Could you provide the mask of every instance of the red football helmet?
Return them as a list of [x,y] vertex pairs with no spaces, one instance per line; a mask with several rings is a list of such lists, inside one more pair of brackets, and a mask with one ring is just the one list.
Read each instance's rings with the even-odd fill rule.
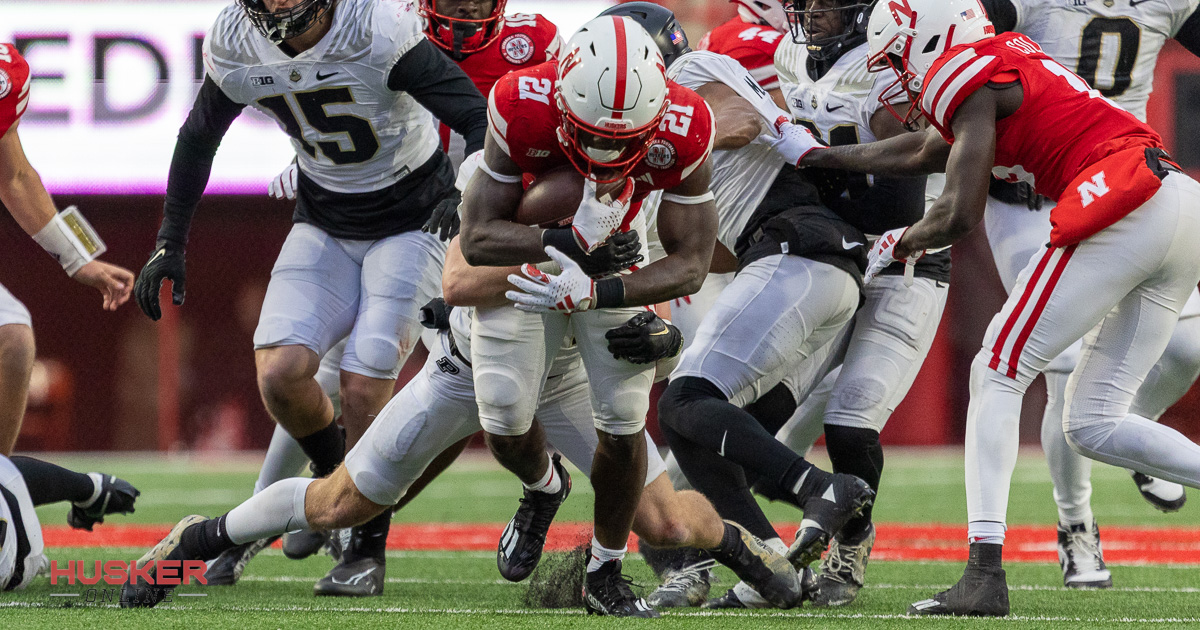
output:
[[[427,38],[437,45],[455,54],[471,54],[484,49],[496,40],[500,33],[507,0],[494,0],[494,6],[488,17],[481,19],[470,19],[437,13],[436,0],[420,0],[419,13],[424,19]],[[481,3],[488,0],[475,0]]]

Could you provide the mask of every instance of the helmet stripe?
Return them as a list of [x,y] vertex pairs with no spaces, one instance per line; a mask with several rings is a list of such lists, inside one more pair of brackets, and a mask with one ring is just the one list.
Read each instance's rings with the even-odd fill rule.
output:
[[613,118],[618,119],[622,118],[622,112],[627,108],[626,103],[628,64],[626,29],[623,17],[613,17],[615,27],[617,60],[616,69],[616,82],[615,86]]

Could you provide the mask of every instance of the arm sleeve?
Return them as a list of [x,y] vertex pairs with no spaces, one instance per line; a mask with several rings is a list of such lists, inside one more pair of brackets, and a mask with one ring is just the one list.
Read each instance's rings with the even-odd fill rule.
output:
[[1012,31],[1016,28],[1018,17],[1017,10],[1011,0],[982,0],[984,7],[998,34]]
[[487,124],[487,101],[460,67],[454,63],[433,44],[423,38],[419,43],[401,57],[389,73],[387,85],[390,90],[407,92],[438,119],[466,139],[466,155],[470,154],[483,148]]
[[[854,199],[841,196],[826,199],[827,205],[843,219],[870,234],[881,234],[891,229],[915,223],[924,215],[927,177],[884,177],[876,176],[873,183],[861,197]],[[825,175],[846,177],[845,173],[833,171]],[[819,188],[825,187],[818,183]]]
[[1180,42],[1183,46],[1195,55],[1200,56],[1200,9],[1189,17],[1174,38]]
[[189,116],[180,130],[169,171],[163,220],[158,236],[159,241],[168,241],[180,246],[186,245],[192,217],[209,179],[213,160],[223,137],[245,106],[229,99],[211,78],[206,76]]

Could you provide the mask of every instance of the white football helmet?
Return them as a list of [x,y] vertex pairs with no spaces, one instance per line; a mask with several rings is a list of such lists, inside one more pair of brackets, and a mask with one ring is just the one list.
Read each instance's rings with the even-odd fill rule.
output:
[[781,0],[729,0],[738,5],[738,13],[743,20],[748,22],[768,25],[780,32],[787,32],[789,27]]
[[[880,101],[898,118],[912,128],[921,116],[918,99],[927,73],[938,58],[953,46],[975,42],[995,35],[995,29],[980,0],[877,0],[868,24],[869,68],[875,72],[891,69],[897,74],[897,81],[880,95]],[[909,102],[908,112],[901,117],[896,107]]]
[[572,163],[582,175],[599,183],[613,182],[624,178],[645,155],[669,103],[664,61],[655,42],[645,30],[630,18],[621,16],[603,16],[586,23],[567,43],[567,52],[559,62],[556,101],[562,117],[558,137]]

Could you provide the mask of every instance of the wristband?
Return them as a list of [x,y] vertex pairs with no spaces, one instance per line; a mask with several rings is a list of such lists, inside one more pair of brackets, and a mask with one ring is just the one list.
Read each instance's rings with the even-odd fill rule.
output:
[[53,216],[49,223],[33,236],[34,240],[60,263],[69,276],[73,276],[85,265],[89,263],[106,251],[106,246],[99,236],[74,205]]
[[564,228],[553,228],[543,230],[541,237],[543,248],[547,246],[552,246],[564,253],[573,252],[582,250],[575,236],[574,231],[569,227]]
[[594,286],[594,293],[596,301],[596,308],[600,309],[611,308],[618,308],[624,306],[625,298],[625,290],[622,277],[614,277],[595,281]]

